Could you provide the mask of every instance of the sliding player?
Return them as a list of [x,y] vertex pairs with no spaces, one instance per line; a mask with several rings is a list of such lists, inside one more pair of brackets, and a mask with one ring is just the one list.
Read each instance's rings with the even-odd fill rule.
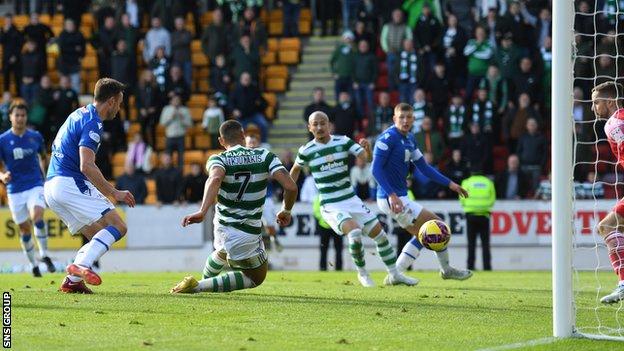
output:
[[330,134],[329,119],[325,113],[317,111],[309,115],[308,128],[315,138],[300,148],[294,164],[290,172],[292,179],[298,179],[302,167],[308,166],[319,192],[321,203],[321,215],[337,234],[348,234],[350,252],[358,270],[358,279],[364,287],[373,287],[374,283],[365,268],[362,234],[369,236],[375,241],[379,256],[384,263],[388,272],[383,284],[390,285],[404,284],[409,285],[416,285],[418,280],[404,275],[396,269],[396,254],[388,239],[375,214],[370,211],[356,195],[350,180],[348,169],[348,156],[351,154],[368,162],[371,155],[370,145],[365,138],[358,144],[346,136],[336,136]]
[[[199,211],[184,217],[182,227],[202,222],[209,208],[217,201],[214,222],[214,251],[206,261],[211,268],[203,272],[207,277],[198,282],[193,276],[186,277],[171,289],[171,293],[226,292],[257,287],[264,281],[268,268],[268,259],[261,236],[262,214],[265,201],[268,177],[272,176],[284,189],[284,204],[277,216],[277,223],[283,227],[291,222],[291,211],[297,196],[297,186],[277,157],[266,149],[259,148],[253,149],[244,147],[245,137],[242,125],[234,120],[228,120],[220,126],[219,142],[226,150],[220,154],[211,156],[207,164],[209,178],[206,182],[203,200]],[[227,260],[233,271],[220,273]]]
[[[597,85],[592,91],[592,109],[597,117],[601,119],[608,119],[604,128],[609,143],[612,151],[617,158],[619,165],[624,165],[624,109],[622,109],[622,100],[624,92],[624,88],[621,84],[610,81]],[[609,255],[612,266],[619,279],[618,285],[612,293],[601,298],[601,303],[615,303],[624,299],[624,200],[620,200],[606,217],[601,220],[598,226],[598,233],[602,236],[609,251]]]
[[47,252],[47,235],[43,217],[45,206],[43,191],[43,176],[46,156],[44,140],[40,133],[26,128],[28,109],[23,101],[14,101],[9,108],[9,115],[11,123],[11,128],[0,136],[0,161],[6,165],[6,172],[0,172],[0,180],[7,186],[9,206],[13,220],[18,225],[20,232],[20,242],[23,250],[30,263],[33,276],[42,277],[35,257],[34,244],[32,237],[31,225],[34,224],[35,237],[38,243],[40,259],[45,263],[49,272],[55,272],[55,268]]
[[[467,196],[467,192],[457,184],[451,181],[426,163],[422,154],[416,146],[415,137],[410,133],[414,120],[413,109],[409,104],[401,103],[395,106],[393,120],[395,124],[383,132],[376,141],[372,165],[372,172],[378,184],[377,197],[377,203],[381,211],[397,221],[399,225],[414,236],[404,247],[396,264],[400,271],[407,270],[418,256],[422,247],[417,238],[419,228],[427,221],[440,218],[407,197],[407,186],[406,181],[411,165],[415,166],[424,174],[437,183],[449,188],[461,196]],[[451,279],[464,280],[472,277],[472,272],[468,270],[459,270],[450,266],[449,261],[448,250],[436,252],[441,268],[441,275],[443,279]]]
[[135,202],[133,195],[127,191],[118,190],[105,179],[95,162],[96,154],[100,144],[103,125],[101,121],[115,118],[123,101],[124,85],[114,79],[102,78],[96,82],[93,103],[78,109],[69,115],[57,134],[52,146],[52,156],[44,189],[45,199],[50,208],[63,220],[72,235],[79,233],[91,240],[80,248],[72,264],[67,267],[67,275],[58,291],[66,293],[93,293],[85,284],[101,285],[101,277],[90,268],[109,248],[126,234],[127,226],[105,194],[134,208]]

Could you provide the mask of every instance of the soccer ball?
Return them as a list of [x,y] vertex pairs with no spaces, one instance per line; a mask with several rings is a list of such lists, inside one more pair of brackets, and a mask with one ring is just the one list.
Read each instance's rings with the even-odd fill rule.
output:
[[428,249],[435,251],[443,251],[447,246],[450,240],[451,234],[450,229],[447,224],[440,220],[431,220],[424,223],[419,230],[418,238],[422,245]]

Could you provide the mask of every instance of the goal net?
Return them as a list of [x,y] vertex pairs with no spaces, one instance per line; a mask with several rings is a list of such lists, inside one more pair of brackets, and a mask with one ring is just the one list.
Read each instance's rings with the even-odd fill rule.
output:
[[[624,302],[608,305],[600,303],[600,298],[612,292],[618,283],[618,278],[613,272],[606,247],[602,238],[596,231],[597,224],[624,194],[623,169],[619,167],[611,151],[604,132],[605,121],[597,119],[591,108],[591,91],[594,86],[607,81],[623,82],[624,73],[624,0],[562,1],[554,0],[554,17],[554,43],[564,50],[562,43],[556,43],[567,29],[561,27],[563,21],[557,21],[557,16],[562,16],[569,7],[573,7],[572,61],[567,75],[572,76],[572,86],[568,86],[553,75],[553,175],[566,161],[561,152],[565,153],[565,148],[557,149],[565,137],[558,133],[561,117],[572,114],[573,146],[571,151],[573,164],[572,173],[559,172],[557,179],[553,178],[553,221],[566,220],[556,212],[567,209],[562,203],[568,193],[572,199],[567,219],[571,224],[572,235],[570,264],[572,278],[569,283],[571,292],[569,324],[572,335],[604,339],[624,340]],[[567,296],[555,287],[567,272],[557,265],[563,262],[560,249],[568,243],[561,238],[565,225],[558,224],[560,230],[553,230],[554,331],[556,336],[571,336],[557,331],[557,324],[564,325],[566,303],[556,299]],[[553,69],[566,68],[565,55],[561,51],[553,62]],[[567,102],[561,92],[556,91],[566,87]],[[567,174],[573,182],[564,180]],[[567,73],[559,70],[558,75]],[[571,110],[565,110],[571,104]]]

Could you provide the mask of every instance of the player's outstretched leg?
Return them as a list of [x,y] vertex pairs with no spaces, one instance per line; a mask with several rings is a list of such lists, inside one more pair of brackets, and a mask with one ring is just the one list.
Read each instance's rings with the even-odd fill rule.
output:
[[206,261],[205,266],[203,270],[203,279],[211,278],[217,276],[222,272],[223,268],[226,263],[225,256],[225,252],[213,251],[208,257]]
[[260,267],[248,270],[236,270],[222,273],[217,276],[198,281],[192,276],[186,277],[169,291],[175,293],[222,292],[228,292],[245,289],[253,288],[259,286],[265,279],[268,268],[268,262],[264,262]]
[[30,263],[31,270],[34,277],[41,277],[41,274],[35,258],[34,246],[34,242],[30,233],[26,232],[22,232],[20,238],[20,242],[23,251],[26,257]]
[[358,279],[362,286],[367,287],[374,287],[375,284],[365,267],[365,263],[364,252],[362,241],[362,229],[357,228],[348,232],[347,236],[348,236],[349,253],[350,253],[354,263],[358,272]]
[[624,300],[624,234],[617,231],[613,231],[604,238],[605,242],[609,251],[609,255],[612,266],[619,279],[618,285],[612,293],[601,298],[601,303],[615,303]]
[[401,252],[397,260],[397,267],[400,272],[406,271],[418,257],[423,246],[416,237],[414,237],[406,243]]

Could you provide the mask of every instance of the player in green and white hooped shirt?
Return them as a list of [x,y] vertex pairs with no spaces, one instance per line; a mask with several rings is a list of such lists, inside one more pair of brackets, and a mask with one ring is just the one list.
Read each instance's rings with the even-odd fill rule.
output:
[[351,184],[348,169],[348,158],[349,153],[369,162],[372,155],[369,142],[364,138],[359,145],[346,136],[335,136],[330,134],[329,118],[323,112],[317,111],[309,115],[308,128],[315,138],[299,149],[297,157],[290,173],[292,179],[297,179],[303,166],[308,166],[319,192],[321,203],[321,215],[337,234],[348,234],[350,252],[358,271],[358,279],[363,286],[370,287],[375,285],[365,267],[362,234],[369,236],[375,241],[378,253],[387,268],[388,274],[384,282],[389,285],[401,284],[416,285],[418,280],[404,275],[396,269],[396,254],[377,218],[356,195]]
[[245,139],[243,128],[239,122],[232,120],[223,123],[220,128],[219,142],[226,150],[218,155],[212,155],[207,164],[209,175],[205,188],[201,208],[196,212],[184,217],[182,227],[202,222],[210,206],[216,203],[216,210],[214,220],[214,241],[215,251],[210,256],[222,267],[227,261],[233,270],[197,281],[193,276],[186,277],[171,290],[172,293],[225,292],[256,287],[264,281],[268,268],[268,262],[261,236],[261,218],[266,195],[267,180],[270,174],[284,189],[284,201],[282,209],[277,215],[277,223],[282,226],[288,225],[291,220],[290,212],[297,196],[297,186],[277,157],[272,153],[263,148],[252,149],[244,147]]

